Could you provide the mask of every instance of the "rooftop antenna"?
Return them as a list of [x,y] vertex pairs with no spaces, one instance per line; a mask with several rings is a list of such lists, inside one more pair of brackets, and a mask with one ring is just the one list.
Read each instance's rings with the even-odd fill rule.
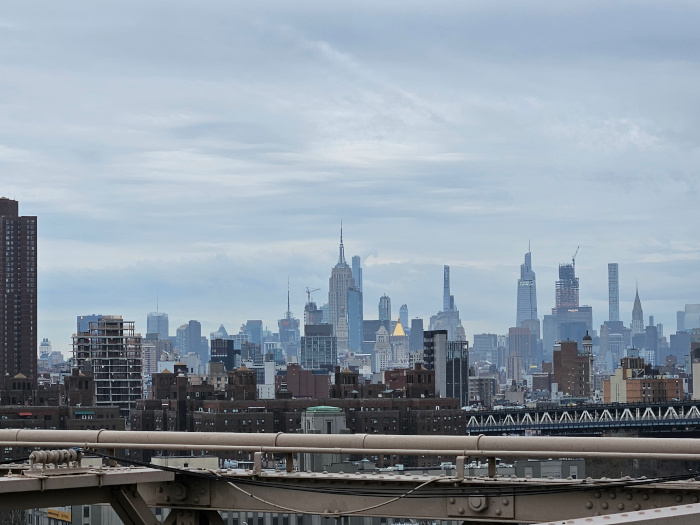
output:
[[288,305],[287,312],[289,318],[290,310],[290,292],[289,279],[289,275],[288,278],[288,288],[287,307]]

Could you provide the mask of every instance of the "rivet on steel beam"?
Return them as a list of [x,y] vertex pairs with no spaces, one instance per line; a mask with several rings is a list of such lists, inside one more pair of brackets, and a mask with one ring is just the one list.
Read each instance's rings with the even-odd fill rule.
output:
[[502,513],[501,509],[496,509],[495,514],[498,516],[500,516]]
[[595,492],[594,495],[595,498],[599,498],[601,497],[601,493],[599,492]]
[[625,507],[623,503],[619,503],[617,506],[618,510],[624,510]]
[[615,492],[611,492],[609,495],[609,498],[612,499],[616,499],[617,495]]
[[508,506],[509,504],[509,500],[505,498],[502,501],[502,505],[504,506]]
[[683,498],[681,495],[677,495],[675,498],[675,501],[678,502],[682,502]]
[[649,495],[646,493],[645,492],[642,496],[642,499],[646,501],[647,500],[649,499]]
[[633,497],[634,496],[630,493],[627,493],[625,496],[627,500],[631,500]]
[[593,503],[590,501],[588,501],[585,506],[586,506],[587,509],[592,509],[593,507]]
[[641,505],[637,503],[637,504],[634,505],[634,510],[637,511],[641,510]]
[[462,515],[465,513],[465,509],[462,507],[461,507],[458,509],[458,513]]
[[602,508],[604,509],[608,509],[608,505],[609,506],[607,502],[603,502],[601,505]]

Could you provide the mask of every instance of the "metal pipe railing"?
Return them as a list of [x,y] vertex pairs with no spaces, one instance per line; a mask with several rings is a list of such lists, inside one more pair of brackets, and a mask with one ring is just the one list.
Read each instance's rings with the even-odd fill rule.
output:
[[86,448],[107,450],[126,449],[230,451],[278,453],[282,454],[301,453],[360,454],[370,455],[389,454],[417,456],[560,457],[636,458],[643,457],[661,459],[700,460],[700,440],[681,438],[543,437],[495,436],[442,436],[351,434],[293,434],[182,432],[162,432],[87,430],[80,431],[62,430],[0,429],[0,446],[53,447],[77,446]]

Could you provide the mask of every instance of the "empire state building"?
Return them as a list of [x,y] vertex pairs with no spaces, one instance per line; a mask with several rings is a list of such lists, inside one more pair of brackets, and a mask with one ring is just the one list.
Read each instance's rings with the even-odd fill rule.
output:
[[352,274],[352,270],[345,260],[342,230],[342,225],[341,228],[338,262],[332,270],[331,276],[329,280],[329,318],[334,330],[334,334],[337,334],[339,315],[346,315],[348,300],[348,290],[355,287],[355,282]]

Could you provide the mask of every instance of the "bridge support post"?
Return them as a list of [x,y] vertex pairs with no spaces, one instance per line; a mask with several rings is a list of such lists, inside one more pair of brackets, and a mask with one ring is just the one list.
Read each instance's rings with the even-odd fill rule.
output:
[[293,458],[293,454],[291,453],[287,453],[286,456],[286,472],[289,473],[293,472],[294,470]]
[[110,500],[110,504],[125,525],[159,525],[159,522],[151,510],[138,492],[136,485],[116,486],[112,491]]
[[255,452],[254,454],[253,465],[253,473],[257,475],[261,474],[262,472],[262,452]]
[[466,456],[458,456],[456,459],[456,469],[455,476],[457,480],[463,480],[465,476],[465,468]]
[[494,457],[488,457],[488,476],[492,478],[496,476],[497,471],[496,466],[496,458]]

